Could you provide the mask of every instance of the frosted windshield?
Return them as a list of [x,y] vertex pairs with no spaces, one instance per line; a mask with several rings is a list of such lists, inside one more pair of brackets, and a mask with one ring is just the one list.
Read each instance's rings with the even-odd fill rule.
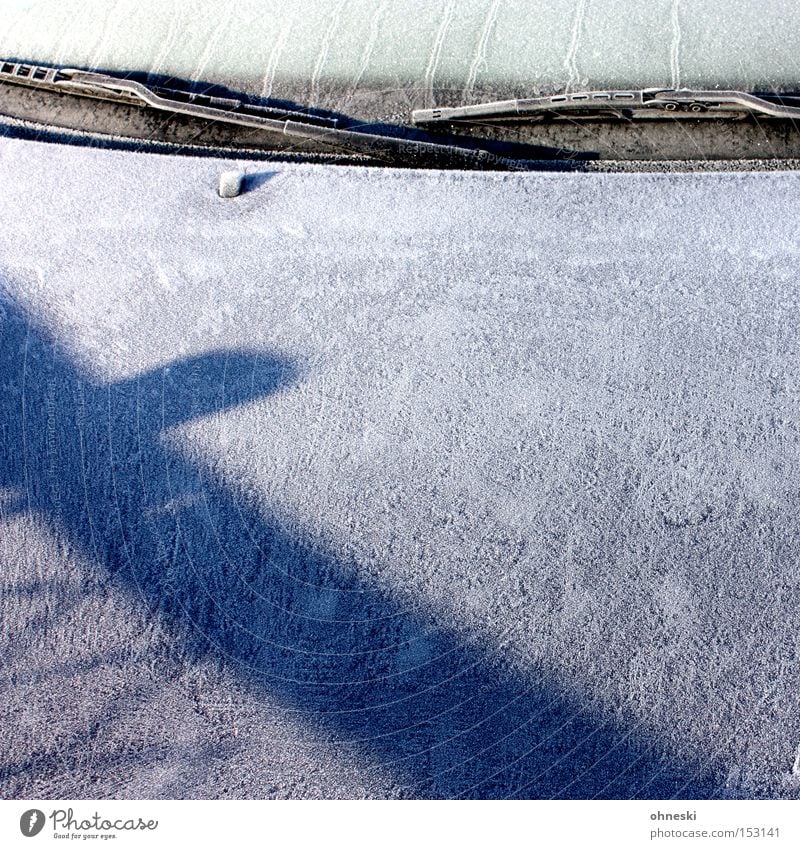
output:
[[242,0],[233,5],[204,0],[5,0],[0,49],[4,57],[118,71],[136,70],[229,84],[263,96],[279,95],[283,87],[302,85],[311,103],[357,96],[361,90],[401,90],[418,101],[435,101],[446,91],[449,98],[473,100],[484,92],[643,86],[733,87],[752,90],[797,89],[800,78],[800,32],[792,0],[658,0],[646,4],[636,0],[355,0]]

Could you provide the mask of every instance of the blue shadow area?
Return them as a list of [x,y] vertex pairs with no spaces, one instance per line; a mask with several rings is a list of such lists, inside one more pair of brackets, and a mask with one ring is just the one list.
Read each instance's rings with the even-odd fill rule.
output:
[[318,542],[254,509],[210,471],[195,467],[166,446],[164,429],[263,398],[300,379],[292,363],[277,356],[225,351],[185,360],[127,381],[98,386],[43,331],[12,307],[2,325],[2,485],[23,493],[11,509],[41,514],[171,627],[192,657],[219,656],[250,684],[263,688],[297,711],[297,719],[359,745],[370,759],[411,780],[410,794],[420,797],[621,798],[713,797],[719,793],[720,781],[707,769],[669,757],[654,738],[610,719],[558,686],[542,669],[523,675],[510,669],[500,652],[469,641],[423,610],[407,611],[397,600],[360,580],[353,565],[326,552]]

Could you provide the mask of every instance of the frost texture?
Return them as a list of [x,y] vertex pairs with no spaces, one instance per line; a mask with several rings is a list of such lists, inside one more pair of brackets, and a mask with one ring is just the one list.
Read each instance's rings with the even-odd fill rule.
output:
[[72,797],[80,795],[344,795],[627,796],[796,794],[800,444],[799,176],[795,175],[506,175],[417,172],[247,164],[247,190],[235,201],[220,201],[215,186],[225,163],[4,140],[0,149],[2,325],[1,466],[3,677],[3,795]]
[[629,0],[509,0],[500,4],[495,0],[405,0],[388,4],[382,0],[242,0],[234,7],[209,0],[185,0],[169,3],[140,0],[47,0],[33,4],[25,0],[4,0],[0,38],[3,54],[30,60],[121,70],[133,69],[232,84],[257,94],[276,95],[302,90],[309,101],[328,102],[368,90],[399,88],[430,100],[430,91],[464,92],[467,98],[498,89],[551,89],[616,86],[682,85],[755,89],[796,88],[800,76],[798,28],[787,24],[794,19],[795,5],[788,0],[742,0],[738,3],[661,1],[646,4]]

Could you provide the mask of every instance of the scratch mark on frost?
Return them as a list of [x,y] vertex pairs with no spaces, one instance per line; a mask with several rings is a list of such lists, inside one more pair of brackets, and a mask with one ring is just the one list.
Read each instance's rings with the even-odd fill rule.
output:
[[[76,27],[80,27],[85,28],[85,21],[79,14],[73,14],[65,24],[63,31],[58,34],[54,50],[55,64],[63,64],[67,61],[65,57],[74,51],[75,47],[75,41],[71,39],[73,31]],[[77,40],[77,45],[82,45],[84,33],[83,28]]]
[[681,34],[680,23],[680,0],[673,0],[671,11],[672,33],[671,54],[670,58],[671,72],[671,84],[673,88],[680,88],[680,64],[679,66]]
[[579,71],[577,66],[576,59],[588,6],[588,0],[577,0],[570,45],[564,64],[568,74],[565,90],[570,92],[573,87],[578,85],[580,81]]
[[371,60],[380,30],[380,23],[388,7],[388,2],[384,2],[377,10],[371,21],[369,36],[362,55],[358,70],[352,84],[350,94],[348,99],[354,96],[367,69]]
[[467,80],[462,95],[462,99],[466,101],[471,95],[475,85],[478,73],[486,66],[486,55],[489,39],[496,23],[499,6],[502,0],[494,0],[488,11],[480,37],[476,52],[470,67]]
[[283,52],[291,31],[294,25],[294,18],[288,14],[279,32],[278,37],[269,57],[263,83],[261,94],[261,98],[268,98],[272,96],[272,91],[278,64]]
[[434,101],[433,87],[435,74],[441,59],[442,50],[447,30],[451,23],[455,8],[455,0],[449,0],[445,9],[434,43],[430,60],[426,69],[424,77],[424,88],[427,105],[433,105]]
[[213,34],[208,40],[205,48],[199,59],[196,67],[192,74],[192,80],[200,80],[215,48],[230,24],[234,9],[229,6],[227,15],[225,19],[216,29]]
[[180,31],[179,23],[180,19],[180,12],[177,4],[177,0],[174,1],[169,27],[161,50],[153,63],[150,73],[154,75],[160,72],[163,67],[167,57],[171,54],[173,46],[177,39]]
[[110,15],[112,10],[107,9],[103,19],[100,31],[100,35],[96,43],[91,57],[89,63],[89,68],[98,68],[103,62],[103,51],[107,44],[112,27],[110,25]]
[[339,25],[341,14],[348,0],[340,0],[333,12],[328,26],[325,32],[315,66],[312,74],[311,83],[311,103],[316,104],[319,98],[319,84],[322,72],[329,53],[334,34]]

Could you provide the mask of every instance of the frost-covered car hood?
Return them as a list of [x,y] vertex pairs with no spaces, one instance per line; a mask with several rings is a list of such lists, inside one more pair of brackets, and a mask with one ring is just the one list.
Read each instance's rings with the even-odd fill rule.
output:
[[2,787],[4,797],[304,796],[793,796],[797,791],[799,405],[798,174],[658,175],[423,173],[303,165],[249,166],[248,191],[231,201],[215,194],[222,162],[4,140],[0,141],[2,334],[0,539],[4,656]]

